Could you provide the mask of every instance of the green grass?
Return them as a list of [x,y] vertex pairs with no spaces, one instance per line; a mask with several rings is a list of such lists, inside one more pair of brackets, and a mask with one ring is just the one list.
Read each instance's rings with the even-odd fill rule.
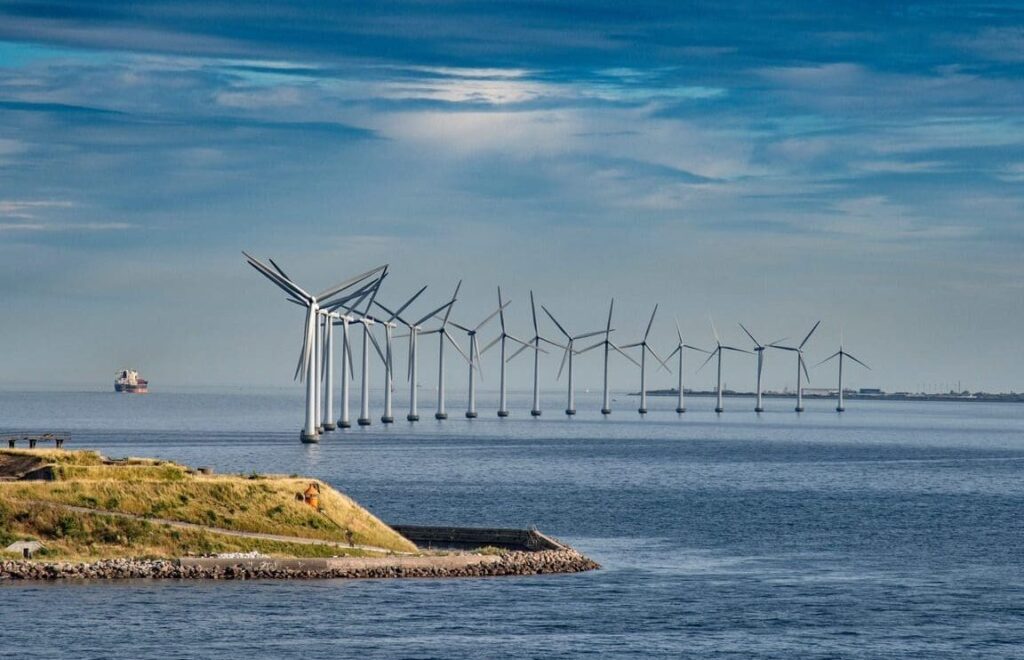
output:
[[[192,523],[233,530],[320,539],[414,553],[417,548],[341,492],[314,480],[289,477],[198,475],[177,464],[149,459],[106,460],[94,452],[38,450],[31,452],[53,465],[57,481],[17,481],[0,483],[0,540],[34,536],[63,556],[175,556],[187,553],[228,552],[275,547],[274,552],[300,556],[330,556],[341,552],[341,548],[290,544],[278,549],[273,542],[224,536],[205,531],[174,529],[155,523],[71,512],[31,503],[36,501],[79,506],[97,510]],[[311,483],[320,484],[320,507],[317,511],[295,497]]]

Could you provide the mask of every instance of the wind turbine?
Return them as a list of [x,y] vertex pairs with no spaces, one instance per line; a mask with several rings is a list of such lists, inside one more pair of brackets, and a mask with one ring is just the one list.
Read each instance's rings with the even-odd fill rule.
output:
[[[344,429],[350,428],[351,424],[349,416],[349,402],[350,378],[354,379],[354,361],[352,357],[349,330],[350,324],[358,322],[358,317],[351,315],[352,309],[359,306],[365,297],[370,294],[377,285],[376,281],[364,286],[355,293],[355,300],[347,299],[340,303],[334,303],[329,308],[330,314],[332,326],[337,325],[342,326],[340,405],[340,416],[337,422],[337,427]],[[328,365],[333,364],[333,358],[329,353],[328,358]],[[328,385],[328,400],[332,396]]]
[[533,399],[531,413],[532,417],[539,417],[542,413],[540,408],[539,385],[539,354],[546,351],[540,348],[540,343],[544,342],[563,349],[566,347],[540,335],[537,320],[534,298],[532,290],[530,292],[531,311],[534,330],[535,334],[530,340],[509,357],[507,361],[509,362],[521,353],[529,348],[534,349],[533,394]]
[[844,351],[842,339],[841,340],[839,350],[827,358],[818,363],[815,367],[819,366],[839,356],[838,369],[838,401],[836,411],[841,413],[845,410],[844,406],[843,383],[843,357],[848,358],[870,370],[870,367],[849,353]]
[[693,346],[684,343],[683,336],[677,318],[675,322],[677,331],[678,343],[674,351],[667,356],[666,360],[670,360],[673,356],[678,354],[678,393],[676,413],[685,413],[684,388],[684,350],[688,349],[707,354],[706,350]]
[[652,312],[648,325],[641,341],[622,346],[623,349],[641,347],[640,376],[640,405],[638,410],[639,414],[643,415],[647,413],[646,372],[646,356],[648,352],[667,370],[671,371],[665,362],[647,342],[658,307],[657,303]]
[[[755,412],[760,413],[764,411],[763,405],[762,388],[762,377],[765,355],[765,350],[767,346],[760,343],[742,323],[738,323],[754,344],[754,350],[757,355],[756,382],[756,399]],[[769,345],[777,344],[780,341],[785,340],[778,340]]]
[[[379,285],[387,274],[386,270],[378,280],[378,285],[374,289],[358,322],[363,325],[361,384],[361,408],[360,417],[356,420],[359,426],[369,426],[372,422],[369,412],[369,345],[372,344],[374,348],[385,364],[386,371],[390,370],[390,365],[388,359],[384,354],[371,329],[378,321],[375,317],[369,315],[369,311],[372,307],[379,289]],[[390,405],[390,393],[385,394]],[[388,383],[384,382],[386,391]]]
[[300,436],[302,442],[311,443],[318,442],[318,404],[316,346],[318,342],[317,329],[321,305],[331,304],[339,294],[353,285],[358,283],[385,270],[387,266],[380,266],[348,279],[315,295],[308,293],[296,284],[273,262],[271,268],[247,253],[243,252],[249,264],[287,294],[290,301],[306,308],[306,318],[304,326],[303,344],[295,374],[295,378],[306,383],[305,419]]
[[407,416],[407,421],[412,422],[419,421],[418,406],[417,355],[418,337],[423,331],[422,324],[436,315],[453,305],[456,299],[454,297],[446,303],[415,321],[407,321],[398,313],[393,312],[379,303],[377,305],[408,328],[409,347],[407,376],[410,383],[409,412]]
[[751,352],[746,350],[734,347],[728,346],[722,344],[716,329],[712,320],[711,324],[716,343],[716,347],[709,355],[698,371],[704,367],[711,359],[717,356],[717,402],[715,412],[720,413],[724,411],[723,404],[722,371],[722,355],[724,350],[728,350],[750,354]]
[[[424,332],[420,334],[428,334],[437,333],[439,337],[439,351],[438,388],[437,411],[434,418],[441,421],[448,418],[445,408],[445,383],[444,360],[444,349],[446,341],[450,342],[453,346],[466,361],[470,361],[468,357],[448,331],[447,326],[452,307],[448,305],[440,327],[434,330]],[[455,289],[452,302],[456,299],[462,283],[460,279]]]
[[394,312],[391,311],[375,300],[370,301],[391,316],[386,319],[376,319],[385,328],[385,345],[383,358],[386,366],[386,378],[384,400],[384,412],[381,418],[382,424],[389,424],[394,422],[392,411],[393,387],[393,331],[396,326],[394,320],[426,290],[428,286],[424,286],[419,290]]
[[797,402],[795,411],[799,413],[804,411],[802,400],[802,376],[806,376],[808,382],[810,382],[810,378],[803,355],[803,348],[820,324],[820,320],[818,320],[807,334],[802,342],[796,347],[783,346],[776,343],[770,344],[769,346],[777,349],[790,351],[797,353]]
[[[478,416],[476,408],[476,385],[475,376],[478,371],[482,374],[480,366],[481,356],[477,336],[480,329],[496,316],[503,313],[504,308],[511,302],[506,302],[474,327],[470,328],[449,320],[451,325],[467,333],[469,340],[469,364],[467,418],[474,418]],[[499,304],[501,299],[499,291]]]
[[507,408],[506,364],[511,358],[506,359],[506,341],[510,339],[520,344],[524,347],[530,347],[527,343],[513,336],[507,332],[503,310],[511,301],[503,302],[501,290],[498,286],[499,315],[501,330],[499,335],[482,349],[481,354],[486,352],[496,344],[500,342],[499,400],[499,405],[497,413],[497,417],[506,417],[510,414]]
[[635,365],[639,367],[640,365],[628,355],[623,350],[610,340],[611,324],[614,305],[614,299],[612,299],[610,305],[606,328],[603,340],[580,351],[581,354],[602,346],[604,347],[603,382],[603,401],[601,413],[608,416],[611,412],[610,403],[609,380],[609,351],[613,349]]
[[574,335],[570,335],[546,307],[542,305],[542,309],[567,339],[567,342],[558,374],[559,379],[568,360],[567,387],[568,391],[567,400],[567,407],[564,414],[571,416],[576,414],[575,403],[573,360],[574,355],[580,352],[574,349],[575,341],[585,338],[602,334],[604,331],[595,331]]

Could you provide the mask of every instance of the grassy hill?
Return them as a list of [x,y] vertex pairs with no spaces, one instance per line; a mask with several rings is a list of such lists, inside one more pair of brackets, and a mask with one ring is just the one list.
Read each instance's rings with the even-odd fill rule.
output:
[[[331,541],[352,546],[370,546],[396,552],[416,552],[416,547],[342,493],[317,480],[292,477],[257,475],[205,475],[180,464],[152,459],[108,459],[95,452],[54,450],[0,450],[0,549],[14,540],[35,539],[44,543],[47,558],[90,559],[117,557],[174,557],[192,554],[257,551],[272,555],[302,557],[373,553],[363,549],[231,536],[208,528]],[[320,485],[318,510],[296,497],[312,483]],[[192,523],[206,528],[182,529],[152,519]],[[73,510],[65,507],[84,507],[90,511]],[[25,480],[41,476],[50,480]]]

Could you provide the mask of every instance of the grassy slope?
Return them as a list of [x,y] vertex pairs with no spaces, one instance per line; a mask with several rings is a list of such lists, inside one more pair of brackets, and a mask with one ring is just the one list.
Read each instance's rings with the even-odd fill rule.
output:
[[57,555],[80,557],[133,556],[177,556],[188,553],[257,550],[279,555],[314,556],[341,554],[338,548],[284,544],[177,529],[148,522],[77,513],[31,504],[32,500],[62,503],[109,511],[202,524],[220,528],[323,539],[411,552],[415,547],[345,495],[321,483],[320,513],[294,498],[313,480],[278,477],[207,476],[191,474],[184,466],[148,459],[132,459],[107,463],[96,453],[41,450],[32,453],[52,464],[60,480],[51,482],[0,482],[0,542],[9,543],[11,538],[38,537]]

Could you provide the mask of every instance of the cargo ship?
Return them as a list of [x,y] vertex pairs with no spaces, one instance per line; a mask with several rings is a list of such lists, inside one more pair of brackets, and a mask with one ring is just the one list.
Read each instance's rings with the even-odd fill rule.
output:
[[148,381],[139,377],[138,372],[134,370],[124,369],[116,373],[114,386],[116,392],[135,393],[143,394],[148,392]]

